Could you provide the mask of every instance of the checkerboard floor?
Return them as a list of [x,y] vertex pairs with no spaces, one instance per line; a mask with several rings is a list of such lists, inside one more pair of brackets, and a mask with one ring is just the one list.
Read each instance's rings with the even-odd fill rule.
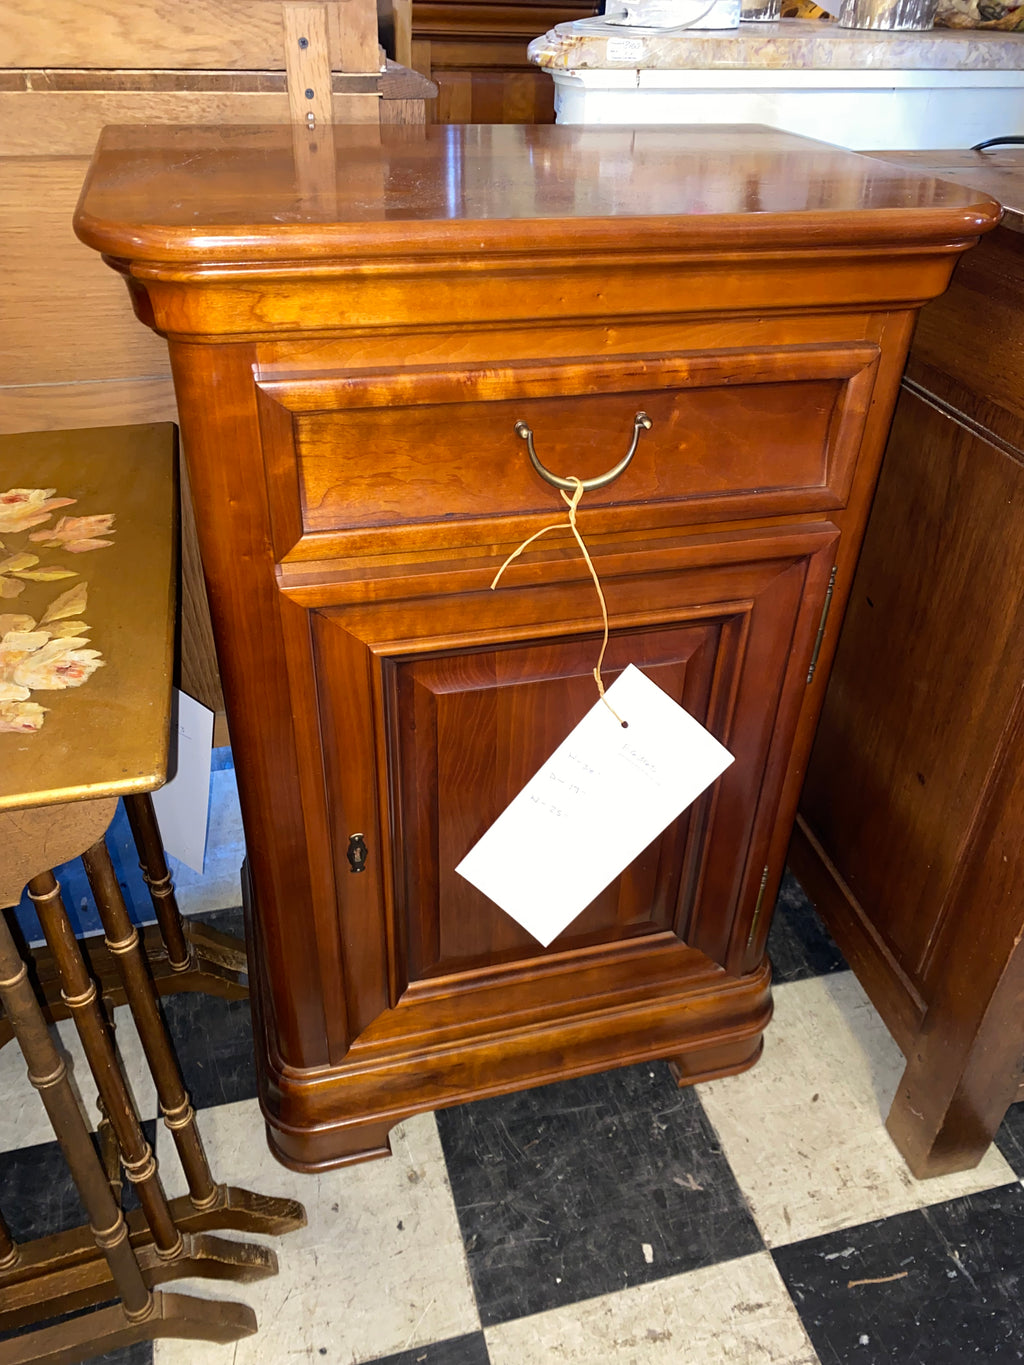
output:
[[[168,1340],[103,1356],[112,1365],[280,1365],[292,1361],[387,1365],[708,1365],[1010,1362],[1024,1359],[1024,1299],[1020,1287],[1024,1233],[1024,1112],[1012,1109],[995,1145],[977,1170],[927,1182],[913,1181],[884,1130],[884,1117],[903,1064],[897,1049],[796,886],[786,880],[770,945],[776,972],[776,1012],[759,1065],[742,1075],[677,1091],[663,1063],[640,1065],[415,1118],[393,1130],[393,1157],[313,1177],[287,1172],[268,1154],[256,1100],[247,1005],[200,997],[171,997],[165,1005],[217,1179],[304,1202],[309,1226],[274,1242],[281,1266],[277,1277],[245,1287],[192,1280],[177,1288],[252,1303],[260,1320],[259,1334],[229,1347]],[[16,1237],[26,1238],[79,1223],[83,1217],[15,1048],[0,1051],[0,1204]],[[185,1190],[166,1131],[159,1125],[156,1144],[169,1193]],[[131,1074],[141,1076],[140,1053],[129,1018],[118,1023],[118,1042]],[[78,1046],[64,1024],[60,1027],[83,1092],[90,1091]],[[136,1095],[145,1117],[157,1113],[151,1085],[139,1080]],[[239,933],[239,911],[203,917]]]

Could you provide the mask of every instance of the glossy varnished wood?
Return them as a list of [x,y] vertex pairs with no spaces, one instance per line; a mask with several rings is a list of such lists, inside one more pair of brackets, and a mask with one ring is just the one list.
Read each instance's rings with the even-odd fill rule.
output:
[[802,803],[794,862],[908,1059],[889,1119],[889,1129],[919,1177],[968,1167],[979,1162],[1020,1085],[1024,957],[1019,830],[1023,816],[1020,736],[1024,707],[1024,519],[1024,407],[1021,402],[1024,286],[1019,153],[1001,153],[996,167],[971,154],[931,154],[937,165],[958,161],[968,179],[999,186],[1011,203],[1006,222],[959,265],[948,293],[922,311]]
[[[299,148],[283,130],[113,130],[106,135],[79,208],[77,231],[126,276],[139,317],[168,336],[228,705],[247,835],[262,1096],[274,1150],[306,1170],[386,1151],[387,1130],[403,1114],[646,1057],[673,1058],[680,1081],[736,1070],[756,1060],[770,1009],[764,941],[835,633],[826,631],[813,681],[807,679],[833,567],[837,606],[845,599],[917,303],[942,290],[956,256],[995,220],[986,197],[769,130],[502,128],[334,129],[331,150]],[[567,534],[547,536],[517,561],[496,593],[489,585],[505,555],[562,507],[529,465],[513,424],[528,419],[549,465],[584,477],[616,463],[640,407],[654,419],[629,469],[610,488],[586,497],[579,519],[604,582],[613,631],[606,676],[635,660],[725,741],[738,762],[546,951],[452,873],[470,843],[590,704],[587,680],[601,617],[587,571]],[[346,853],[356,831],[368,847],[365,870],[353,874]]]
[[[313,201],[295,169],[295,134],[285,126],[231,133],[230,129],[121,128],[105,131],[75,221],[80,237],[116,258],[130,246],[134,278],[159,279],[159,262],[174,262],[187,278],[190,258],[238,263],[324,257],[309,273],[319,281],[350,272],[354,261],[439,255],[449,272],[458,256],[472,257],[475,275],[494,272],[485,251],[556,252],[585,269],[587,248],[643,258],[660,249],[673,258],[752,245],[802,251],[817,240],[834,247],[917,241],[956,252],[958,244],[991,226],[995,210],[985,194],[774,130],[740,126],[718,129],[470,126],[457,128],[348,128],[335,129],[336,176],[330,203]],[[881,256],[879,285],[861,281],[857,292],[873,299],[893,265]],[[643,235],[634,245],[626,241],[630,225]],[[347,260],[330,257],[344,245]]]

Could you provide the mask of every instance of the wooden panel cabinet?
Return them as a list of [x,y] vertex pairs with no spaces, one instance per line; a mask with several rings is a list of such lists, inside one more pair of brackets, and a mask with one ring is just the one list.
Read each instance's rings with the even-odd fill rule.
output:
[[529,43],[558,24],[594,16],[598,8],[594,0],[465,0],[410,0],[411,49],[408,64],[436,83],[439,93],[434,105],[434,119],[441,123],[549,123],[554,121],[554,84],[547,73],[530,64],[526,53]]
[[960,263],[947,294],[922,310],[803,796],[793,864],[907,1059],[887,1125],[915,1174],[923,1178],[973,1166],[983,1157],[1011,1102],[1023,1098],[1024,1016],[1024,764],[1021,745],[1024,717],[1024,344],[1024,161],[1017,149],[989,155],[936,152],[905,154],[907,160],[985,186],[1008,202],[1006,222]]
[[[956,255],[995,220],[987,198],[769,130],[493,128],[338,129],[309,196],[289,132],[186,130],[107,134],[79,210],[78,232],[126,274],[139,316],[168,338],[194,490],[247,830],[262,1099],[274,1151],[306,1170],[385,1152],[389,1126],[415,1111],[651,1057],[670,1058],[681,1082],[738,1070],[756,1060],[771,1009],[764,941],[833,643],[826,607],[847,593],[916,305],[943,289]],[[567,531],[537,540],[492,591],[494,572],[516,545],[565,510],[529,461],[515,426],[526,421],[549,468],[590,479],[623,456],[640,410],[652,419],[626,472],[583,499],[578,518],[602,580],[612,626],[605,679],[634,663],[721,739],[737,761],[545,950],[453,868],[590,706],[602,618],[589,573]]]

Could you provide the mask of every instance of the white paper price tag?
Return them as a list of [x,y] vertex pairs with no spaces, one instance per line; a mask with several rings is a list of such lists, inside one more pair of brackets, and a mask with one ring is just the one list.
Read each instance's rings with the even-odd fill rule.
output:
[[608,702],[628,725],[625,729],[599,700],[455,869],[547,946],[586,906],[734,761],[732,756],[705,728],[631,664],[607,691]]
[[606,47],[606,59],[611,62],[638,62],[644,57],[645,47],[643,40],[620,37],[607,38]]

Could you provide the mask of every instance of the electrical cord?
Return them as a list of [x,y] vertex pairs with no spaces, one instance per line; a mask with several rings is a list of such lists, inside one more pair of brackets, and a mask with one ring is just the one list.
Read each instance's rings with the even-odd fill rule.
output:
[[1011,135],[988,139],[972,146],[969,150],[976,151],[984,151],[990,148],[1007,145],[1024,145],[1024,135]]

